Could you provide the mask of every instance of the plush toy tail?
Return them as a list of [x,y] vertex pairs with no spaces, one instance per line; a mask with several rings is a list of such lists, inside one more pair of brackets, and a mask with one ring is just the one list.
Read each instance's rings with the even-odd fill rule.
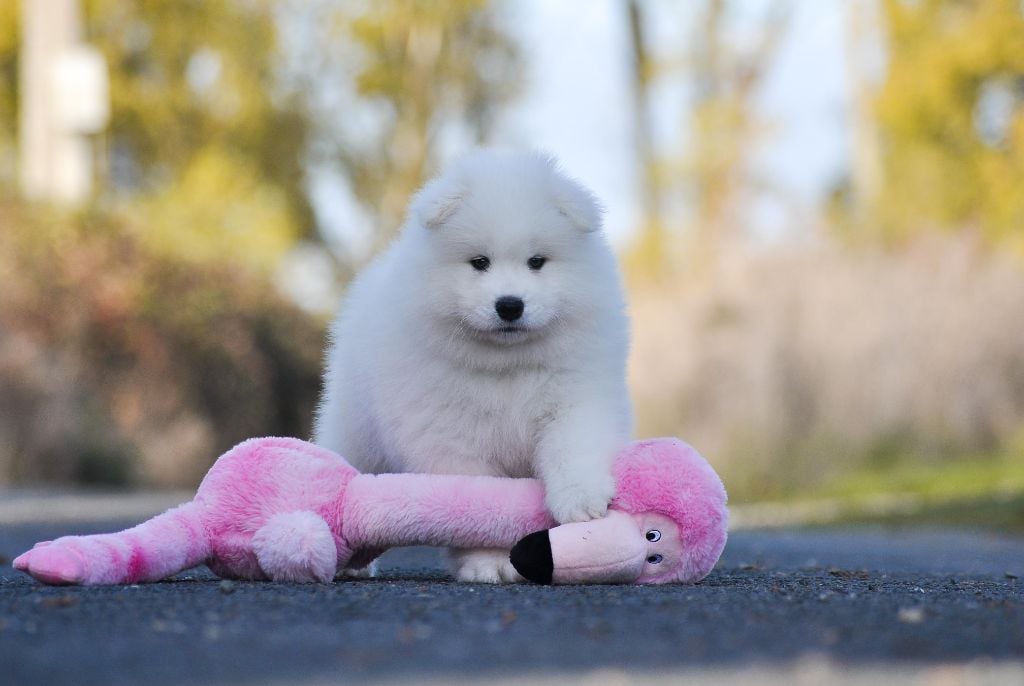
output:
[[200,564],[208,558],[210,551],[209,537],[203,525],[200,506],[190,501],[134,527],[118,533],[83,536],[69,536],[41,543],[14,560],[14,567],[45,583],[59,585],[69,584],[100,585],[157,581],[177,572]]

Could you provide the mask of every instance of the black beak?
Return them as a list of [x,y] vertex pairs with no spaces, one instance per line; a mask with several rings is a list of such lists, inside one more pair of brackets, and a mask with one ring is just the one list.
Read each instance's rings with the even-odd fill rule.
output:
[[515,544],[510,553],[510,561],[518,573],[530,581],[541,584],[552,584],[553,560],[548,530],[542,530],[527,535]]

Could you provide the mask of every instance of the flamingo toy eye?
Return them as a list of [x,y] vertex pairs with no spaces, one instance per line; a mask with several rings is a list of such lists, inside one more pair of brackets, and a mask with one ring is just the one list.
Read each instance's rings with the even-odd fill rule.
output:
[[660,540],[662,536],[660,531],[653,529],[646,532],[646,540],[652,542],[656,542]]
[[661,554],[655,554],[647,557],[647,562],[651,564],[658,564],[662,562],[664,558]]

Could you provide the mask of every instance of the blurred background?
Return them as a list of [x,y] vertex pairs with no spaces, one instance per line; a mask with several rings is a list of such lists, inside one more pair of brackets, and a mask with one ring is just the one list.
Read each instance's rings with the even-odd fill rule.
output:
[[350,278],[397,230],[411,193],[444,164],[478,143],[546,149],[606,202],[608,231],[627,274],[634,341],[630,373],[640,435],[680,434],[711,458],[737,503],[762,503],[760,522],[854,518],[945,519],[1024,530],[1024,4],[1018,0],[693,0],[440,1],[392,0],[2,0],[0,12],[0,488],[53,485],[192,489],[217,454],[249,435],[308,435],[318,387],[325,327]]

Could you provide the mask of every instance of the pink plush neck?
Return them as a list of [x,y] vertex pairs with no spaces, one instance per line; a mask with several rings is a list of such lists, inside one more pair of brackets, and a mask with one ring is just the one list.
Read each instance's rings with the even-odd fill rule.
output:
[[474,476],[403,474],[364,475],[352,479],[346,492],[342,521],[342,536],[353,549],[419,545],[462,547],[511,547],[524,535],[556,525],[545,508],[543,485],[537,480]]

